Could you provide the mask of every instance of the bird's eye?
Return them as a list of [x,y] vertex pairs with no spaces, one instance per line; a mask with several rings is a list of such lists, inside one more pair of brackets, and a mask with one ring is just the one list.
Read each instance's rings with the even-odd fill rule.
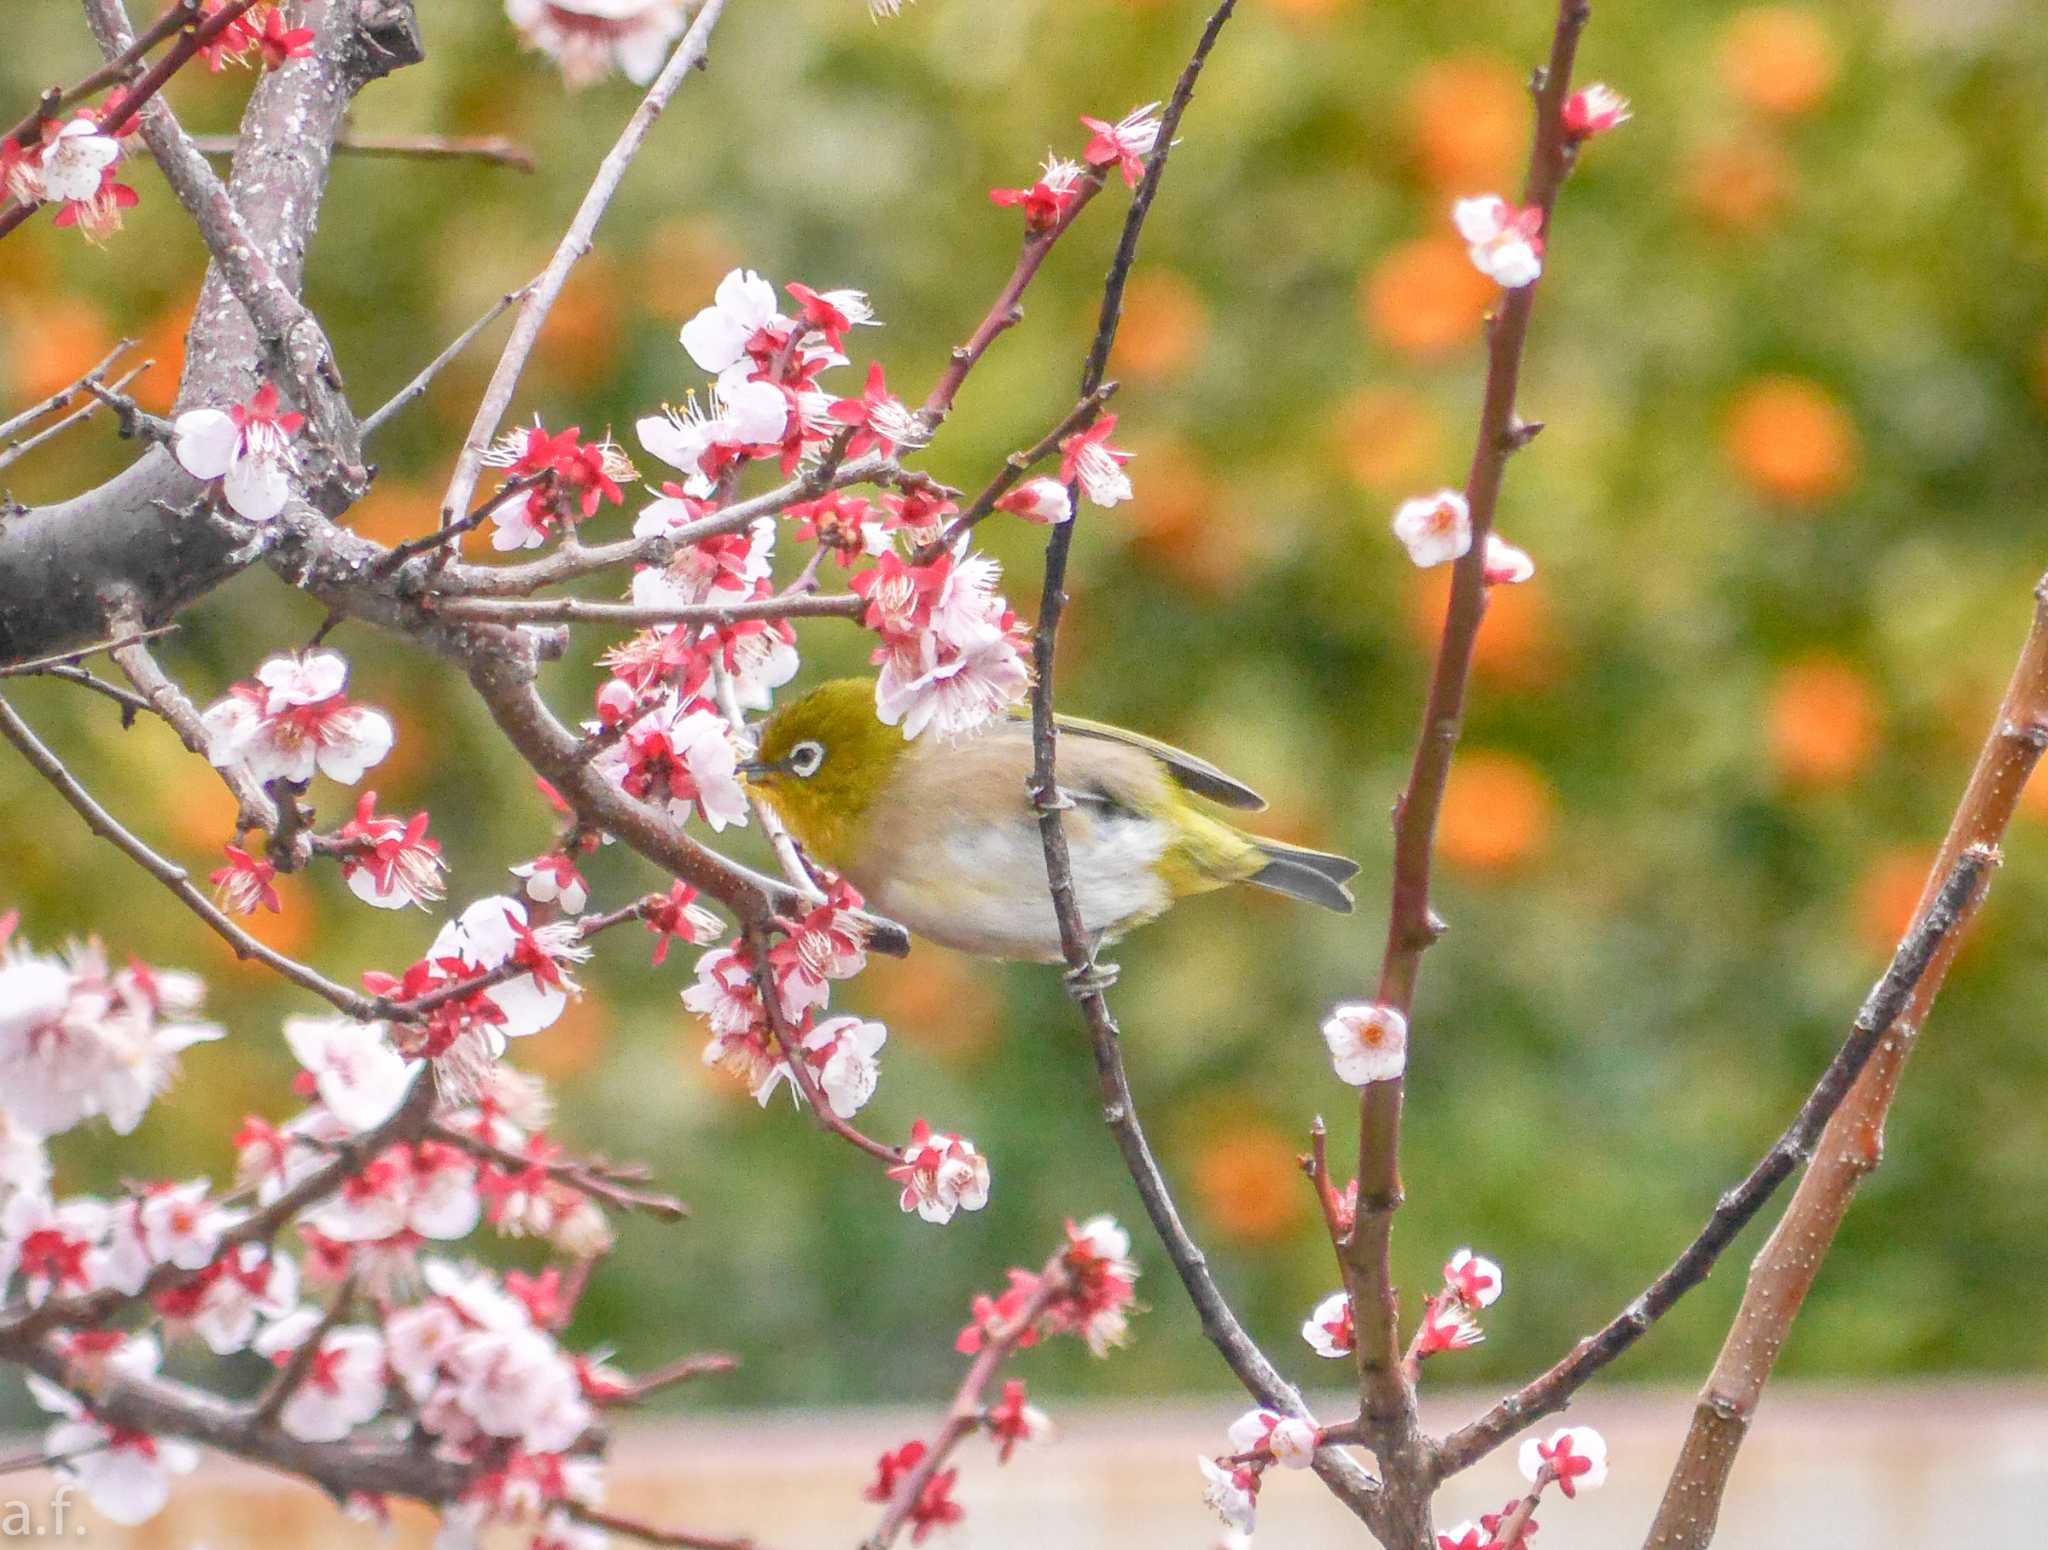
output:
[[789,756],[789,766],[792,772],[802,778],[808,778],[816,773],[824,761],[825,751],[823,745],[815,741],[803,741],[793,747]]

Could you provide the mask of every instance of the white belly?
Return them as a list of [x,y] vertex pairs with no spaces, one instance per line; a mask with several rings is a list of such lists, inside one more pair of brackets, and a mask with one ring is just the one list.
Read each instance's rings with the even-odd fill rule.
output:
[[[940,944],[983,955],[1051,962],[1062,957],[1038,827],[1028,820],[949,825],[937,817],[903,851],[888,859],[889,882],[871,891],[855,876],[876,909]],[[1066,821],[1078,905],[1085,930],[1110,941],[1163,911],[1172,901],[1156,867],[1170,840],[1165,823],[1123,816],[1103,822],[1084,812],[1071,812]]]

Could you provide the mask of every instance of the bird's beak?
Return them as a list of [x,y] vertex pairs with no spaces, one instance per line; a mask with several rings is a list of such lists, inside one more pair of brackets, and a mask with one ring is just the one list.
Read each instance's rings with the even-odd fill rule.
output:
[[771,763],[755,760],[740,761],[736,766],[736,771],[744,780],[757,781],[763,776],[774,772],[775,766]]

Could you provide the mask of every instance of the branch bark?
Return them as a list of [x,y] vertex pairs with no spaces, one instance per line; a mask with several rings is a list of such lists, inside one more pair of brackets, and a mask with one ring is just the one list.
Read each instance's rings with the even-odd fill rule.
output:
[[[1711,1542],[1732,1468],[1780,1353],[1860,1183],[1882,1160],[1884,1125],[1905,1065],[1961,943],[1953,933],[1939,944],[1910,1000],[1822,1134],[1812,1163],[1752,1268],[1740,1308],[1700,1399],[1646,1544],[1652,1550],[1699,1550]],[[2025,785],[2048,745],[2048,577],[2036,588],[2033,621],[2013,675],[1922,895],[1920,912],[1927,913],[1951,871],[1974,849],[1996,850],[2012,818]]]

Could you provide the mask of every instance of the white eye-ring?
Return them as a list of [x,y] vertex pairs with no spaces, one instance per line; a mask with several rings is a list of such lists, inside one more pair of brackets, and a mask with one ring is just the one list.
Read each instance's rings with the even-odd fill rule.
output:
[[821,743],[807,740],[796,744],[788,756],[789,769],[800,778],[809,778],[817,772],[825,759],[825,749]]

